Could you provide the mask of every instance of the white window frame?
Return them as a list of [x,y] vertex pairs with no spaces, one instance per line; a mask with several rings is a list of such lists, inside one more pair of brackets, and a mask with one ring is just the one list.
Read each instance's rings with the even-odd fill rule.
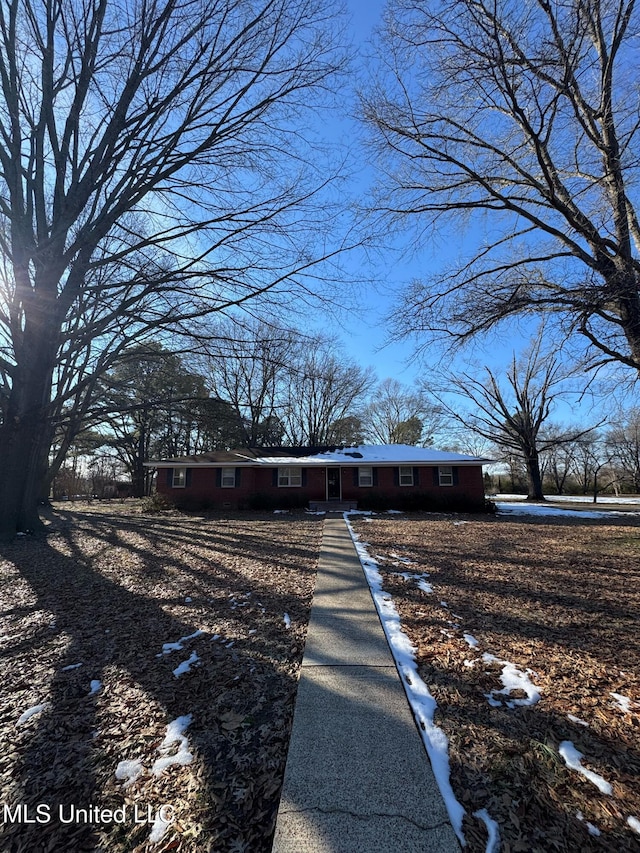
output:
[[363,466],[358,468],[358,487],[373,487],[373,466]]
[[222,488],[235,488],[236,484],[236,471],[235,467],[226,467],[221,469],[221,473],[220,484]]
[[412,466],[399,466],[399,479],[398,481],[400,486],[409,486],[409,487],[414,485],[414,472]]
[[186,477],[187,467],[178,467],[173,469],[172,480],[172,488],[186,488]]
[[302,468],[299,466],[278,467],[278,487],[283,487],[287,488],[292,487],[301,487],[302,483]]
[[441,486],[454,486],[453,477],[453,466],[444,466],[438,468],[439,484]]

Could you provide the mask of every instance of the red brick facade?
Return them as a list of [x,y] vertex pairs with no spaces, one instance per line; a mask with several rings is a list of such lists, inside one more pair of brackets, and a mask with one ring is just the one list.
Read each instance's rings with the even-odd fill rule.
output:
[[404,484],[400,484],[400,466],[382,465],[363,466],[371,485],[361,485],[357,466],[319,465],[297,467],[301,483],[294,485],[279,485],[279,468],[263,466],[229,466],[225,471],[234,470],[234,486],[222,486],[221,467],[200,466],[183,466],[182,485],[173,485],[173,468],[158,466],[157,491],[165,495],[176,505],[189,509],[209,508],[218,509],[269,508],[307,506],[310,501],[326,501],[329,497],[327,482],[327,469],[340,470],[339,499],[358,503],[361,508],[433,508],[442,507],[463,508],[466,503],[471,508],[484,507],[484,486],[481,465],[437,466],[406,466],[402,468]]

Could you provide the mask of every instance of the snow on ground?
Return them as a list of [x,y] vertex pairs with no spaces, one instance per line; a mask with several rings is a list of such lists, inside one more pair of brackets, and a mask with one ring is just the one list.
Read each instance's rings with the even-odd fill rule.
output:
[[283,618],[283,619],[286,629],[289,629],[291,625],[291,620],[289,614],[285,612]]
[[200,660],[199,655],[195,652],[193,652],[187,660],[182,662],[177,668],[173,670],[173,675],[177,678],[184,674],[189,672],[192,666]]
[[489,653],[483,653],[482,658],[487,663],[498,663],[504,665],[500,677],[503,684],[503,690],[494,690],[489,694],[485,694],[491,707],[501,707],[504,703],[497,696],[509,696],[513,691],[522,690],[527,694],[526,698],[504,700],[505,705],[512,709],[518,706],[528,706],[536,704],[540,699],[540,693],[528,676],[535,673],[530,670],[523,672],[512,663],[500,659]]
[[499,827],[496,821],[492,818],[490,816],[486,809],[482,809],[473,813],[474,817],[482,820],[486,827],[488,835],[488,841],[485,849],[485,853],[498,853],[500,841]]
[[640,516],[640,512],[628,512],[609,510],[600,511],[587,509],[583,510],[565,509],[556,506],[540,503],[513,503],[498,501],[496,507],[498,514],[509,515],[559,516],[564,517],[587,518],[628,517]]
[[124,780],[123,790],[128,788],[132,785],[141,777],[145,770],[144,766],[140,760],[124,760],[120,761],[116,768],[115,775],[117,780]]
[[[158,748],[161,755],[154,763],[151,769],[152,774],[157,777],[161,776],[166,768],[175,764],[183,765],[190,764],[194,756],[188,751],[188,741],[184,733],[192,721],[192,714],[187,714],[179,717],[169,723],[165,737]],[[178,751],[170,754],[170,751],[178,742]]]
[[31,707],[24,712],[19,718],[16,723],[16,725],[21,725],[28,721],[31,717],[45,710],[49,707],[49,703],[45,702]]
[[625,713],[631,713],[631,700],[630,698],[615,692],[610,692],[610,694],[616,702],[617,707]]
[[90,691],[89,695],[93,695],[100,690],[102,686],[102,682],[96,679],[92,679],[90,683]]
[[[188,747],[188,739],[184,733],[191,723],[193,718],[192,713],[177,718],[168,724],[165,736],[157,751],[161,755],[155,761],[149,772],[158,779],[167,768],[173,765],[187,765],[193,761],[193,756]],[[146,769],[139,759],[126,759],[119,762],[115,771],[116,779],[123,781],[123,790],[127,789],[146,773]],[[149,839],[152,844],[157,844],[163,837],[172,822],[172,817],[165,813],[163,809],[159,809],[153,823]]]
[[[581,518],[605,518],[610,516],[617,517],[635,517],[640,515],[640,498],[634,497],[599,496],[595,505],[592,496],[578,496],[554,495],[549,498],[550,503],[541,503],[527,502],[526,495],[506,494],[500,494],[490,497],[496,504],[498,514],[518,515],[559,516]],[[638,512],[633,512],[597,509],[599,504],[610,504],[625,505],[637,507]],[[559,503],[579,503],[585,505],[585,509],[565,509],[560,506],[555,506]]]
[[[618,497],[609,495],[598,495],[596,505],[600,503],[604,504],[635,505],[640,509],[640,497],[634,496],[622,496]],[[593,505],[593,497],[584,495],[552,495],[549,499],[555,502],[583,503]],[[492,500],[497,501],[507,500],[510,501],[526,501],[528,496],[521,494],[501,494],[503,493],[490,496]]]
[[174,642],[164,643],[162,647],[162,652],[155,657],[162,657],[162,655],[167,655],[175,651],[184,649],[184,643],[189,640],[200,636],[205,633],[203,630],[199,629],[192,634],[180,638],[178,641]]
[[581,811],[578,811],[576,816],[579,820],[584,822],[590,835],[595,836],[600,836],[601,834],[600,830],[593,824],[588,821],[585,821],[584,817]]
[[598,774],[584,767],[581,762],[584,756],[575,747],[571,741],[562,741],[559,747],[559,753],[569,768],[577,771],[599,788],[602,793],[606,795],[611,795],[613,791],[611,784]]
[[465,810],[456,797],[451,786],[448,747],[448,739],[444,733],[433,721],[437,705],[427,686],[419,676],[415,656],[417,651],[400,627],[399,614],[392,600],[382,589],[382,577],[377,569],[378,563],[368,555],[365,544],[360,541],[345,513],[345,520],[369,585],[375,605],[391,650],[402,678],[404,688],[417,723],[452,825],[462,845],[466,844],[462,828],[462,822]]
[[589,723],[569,713],[568,712],[567,717],[567,718],[574,723],[585,727],[589,727]]
[[[391,597],[383,589],[383,580],[378,568],[379,562],[368,553],[366,543],[362,543],[348,521],[350,513],[343,514],[360,560],[393,655],[403,679],[403,685],[420,731],[453,827],[462,845],[466,843],[462,829],[462,820],[466,811],[456,798],[450,783],[448,740],[443,731],[432,722],[437,703],[418,674],[415,658],[416,650],[401,628],[399,615]],[[489,703],[496,706],[504,704],[511,709],[517,706],[537,704],[541,694],[528,676],[536,674],[530,668],[523,672],[512,663],[500,659],[489,653],[483,653],[481,658],[463,661],[470,668],[480,661],[503,664],[501,679],[504,689],[491,691],[487,696]],[[507,514],[566,515],[581,517],[634,516],[640,514],[609,511],[577,510],[566,510],[545,504],[528,504],[519,505],[498,503],[498,511]],[[559,747],[559,753],[569,768],[581,774],[595,785],[605,795],[613,795],[612,785],[601,776],[582,765],[583,754],[579,752],[571,741],[563,741]],[[488,839],[485,853],[494,853],[500,848],[499,826],[484,808],[473,815],[484,822],[487,829]],[[432,593],[434,589],[424,579],[430,573],[393,572],[407,581],[417,581],[426,585],[425,592]],[[610,692],[617,706],[624,714],[631,711],[631,699],[618,693]],[[590,835],[600,836],[600,830],[578,813],[578,819],[583,820]],[[640,820],[634,816],[629,816],[626,823],[635,832],[640,834]],[[500,700],[495,697],[508,696],[517,689],[526,692],[526,698]],[[463,633],[463,639],[473,650],[480,644],[471,633]],[[602,498],[602,502],[640,504],[640,499],[611,499]],[[395,561],[390,565],[411,564],[393,551],[390,555]],[[577,724],[588,727],[589,723],[568,713],[567,718]],[[441,606],[448,609],[447,601],[440,601]],[[524,500],[524,496],[502,496],[519,498]]]

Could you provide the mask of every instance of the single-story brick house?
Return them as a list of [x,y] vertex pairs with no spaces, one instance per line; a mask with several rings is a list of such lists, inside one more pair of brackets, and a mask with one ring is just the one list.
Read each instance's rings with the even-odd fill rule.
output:
[[156,490],[184,509],[292,508],[327,503],[344,508],[401,509],[484,509],[484,489],[482,466],[491,460],[427,448],[404,445],[362,445],[351,447],[307,447],[249,448],[173,458],[146,463],[157,469]]

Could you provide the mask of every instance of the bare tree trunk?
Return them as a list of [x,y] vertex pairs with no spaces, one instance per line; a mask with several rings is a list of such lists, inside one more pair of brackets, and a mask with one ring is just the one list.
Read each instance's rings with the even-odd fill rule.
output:
[[526,462],[528,485],[528,491],[527,500],[534,501],[545,501],[542,485],[542,478],[540,469],[539,460],[537,453],[532,453],[527,457]]
[[[46,343],[42,341],[32,341],[33,346],[25,345],[25,349],[30,355],[17,366],[13,387],[8,400],[5,419],[0,429],[0,469],[2,473],[0,480],[0,539],[11,539],[17,531],[35,531],[42,528],[38,508],[47,469],[50,428],[47,403],[50,398],[52,375],[51,358],[47,351]],[[29,330],[25,329],[25,341]]]

